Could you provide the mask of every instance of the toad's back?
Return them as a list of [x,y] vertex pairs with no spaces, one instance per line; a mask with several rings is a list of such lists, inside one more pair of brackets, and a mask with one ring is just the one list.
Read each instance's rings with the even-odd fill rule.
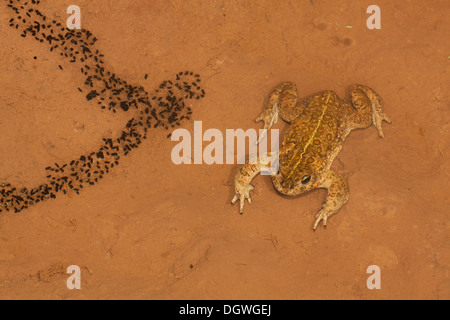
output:
[[284,182],[289,185],[293,185],[302,177],[307,174],[323,172],[332,161],[337,150],[343,144],[343,139],[341,130],[345,114],[344,108],[340,99],[333,91],[327,91],[316,94],[303,102],[302,111],[297,119],[292,124],[284,138],[283,144],[280,150],[279,158],[280,162],[280,173],[284,178]]

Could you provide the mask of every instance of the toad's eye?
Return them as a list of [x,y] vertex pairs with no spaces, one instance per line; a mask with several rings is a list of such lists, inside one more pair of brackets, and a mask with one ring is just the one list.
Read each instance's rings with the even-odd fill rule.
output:
[[304,184],[306,184],[310,182],[311,181],[311,177],[310,175],[306,175],[301,179],[301,183]]

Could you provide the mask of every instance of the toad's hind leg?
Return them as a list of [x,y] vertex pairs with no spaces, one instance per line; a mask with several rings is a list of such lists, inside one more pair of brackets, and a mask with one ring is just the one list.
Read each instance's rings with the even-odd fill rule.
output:
[[367,128],[373,123],[377,129],[379,136],[383,138],[384,134],[382,128],[382,122],[385,121],[391,124],[391,121],[387,115],[383,112],[383,101],[375,91],[363,85],[353,85],[351,89],[351,99],[353,108],[348,109],[350,113],[348,117],[349,121],[349,129],[351,130],[361,128]]
[[[264,129],[269,130],[278,121],[279,115],[285,121],[289,123],[295,120],[301,112],[301,106],[297,106],[297,89],[295,84],[291,82],[284,82],[277,86],[266,101],[263,113],[256,119],[256,122],[264,121]],[[263,136],[259,139],[263,138]]]

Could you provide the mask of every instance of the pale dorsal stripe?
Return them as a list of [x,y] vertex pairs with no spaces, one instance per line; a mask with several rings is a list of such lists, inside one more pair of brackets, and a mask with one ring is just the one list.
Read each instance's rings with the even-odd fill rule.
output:
[[[325,113],[327,111],[328,105],[329,100],[331,95],[332,94],[328,93],[325,103],[325,106],[321,115],[318,120],[317,126],[315,127],[314,131],[311,135],[310,138],[305,145],[303,150],[298,160],[292,168],[291,168],[289,176],[286,178],[289,178],[299,165],[307,149],[314,139],[317,131],[319,127],[320,126]],[[294,157],[295,159],[295,154]]]

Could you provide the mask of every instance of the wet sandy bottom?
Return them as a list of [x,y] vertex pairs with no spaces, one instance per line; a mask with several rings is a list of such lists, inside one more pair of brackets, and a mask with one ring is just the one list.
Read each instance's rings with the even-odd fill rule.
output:
[[[268,177],[257,177],[251,203],[243,216],[230,204],[237,165],[173,165],[170,156],[175,143],[166,138],[169,131],[159,128],[149,131],[148,138],[97,184],[77,194],[62,195],[18,213],[0,214],[0,298],[41,298],[260,299],[342,298],[347,299],[450,298],[448,201],[450,162],[449,127],[449,25],[446,20],[450,13],[448,1],[436,1],[432,6],[378,0],[382,16],[382,30],[366,29],[366,6],[348,1],[294,1],[238,2],[162,1],[157,3],[117,1],[80,1],[83,25],[99,39],[95,46],[105,55],[105,64],[124,79],[151,91],[181,70],[192,70],[202,75],[206,98],[188,102],[193,111],[192,118],[180,125],[193,133],[193,120],[201,120],[205,129],[261,128],[255,121],[269,92],[281,81],[295,81],[302,97],[328,88],[345,97],[350,84],[361,83],[374,88],[385,101],[385,110],[393,122],[384,126],[385,139],[379,138],[374,127],[352,132],[332,167],[349,180],[350,200],[323,230],[312,231],[313,218],[327,195],[322,189],[294,199],[278,195]],[[74,66],[33,39],[20,37],[20,33],[7,25],[11,16],[2,3],[0,18],[0,52],[3,71],[0,75],[0,180],[16,185],[35,186],[46,178],[45,166],[70,160],[99,146],[103,138],[120,130],[130,118],[128,111],[115,114],[98,108],[76,90],[82,78]],[[39,7],[50,18],[65,22],[68,3],[47,0]],[[82,290],[67,290],[65,268],[74,263],[82,268]],[[368,265],[379,265],[382,273],[382,290],[367,290]],[[281,122],[275,126],[283,131],[287,126]]]

